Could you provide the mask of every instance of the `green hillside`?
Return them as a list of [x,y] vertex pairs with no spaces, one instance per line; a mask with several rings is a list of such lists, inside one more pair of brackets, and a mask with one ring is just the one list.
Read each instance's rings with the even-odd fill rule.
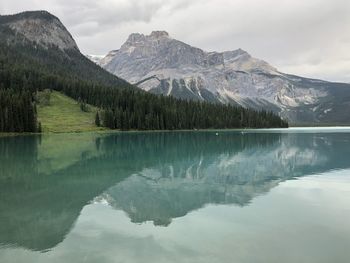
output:
[[91,131],[104,130],[107,128],[99,127],[95,126],[95,117],[97,110],[97,108],[87,104],[87,112],[82,111],[78,102],[68,97],[63,94],[56,91],[51,92],[49,101],[44,105],[40,102],[37,108],[38,116],[38,120],[41,124],[43,132],[76,132]]

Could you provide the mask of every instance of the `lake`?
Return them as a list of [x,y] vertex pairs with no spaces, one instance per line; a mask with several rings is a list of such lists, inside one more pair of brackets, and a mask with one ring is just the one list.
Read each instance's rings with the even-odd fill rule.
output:
[[286,130],[163,132],[98,133],[32,135],[0,138],[0,263],[83,262],[201,262],[270,263],[274,262],[293,263],[299,262],[312,263],[348,263],[350,259],[350,128],[295,129]]

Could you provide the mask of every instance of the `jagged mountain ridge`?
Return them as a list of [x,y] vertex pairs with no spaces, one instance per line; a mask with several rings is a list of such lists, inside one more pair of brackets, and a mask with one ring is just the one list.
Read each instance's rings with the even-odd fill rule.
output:
[[293,123],[350,123],[350,85],[305,78],[282,73],[264,61],[253,57],[247,52],[241,49],[223,52],[207,52],[172,38],[164,31],[154,31],[149,35],[135,33],[131,34],[119,50],[114,50],[108,53],[104,58],[97,60],[98,64],[110,72],[125,79],[143,89],[157,94],[170,95],[184,99],[236,104],[257,109],[265,109],[272,110]]

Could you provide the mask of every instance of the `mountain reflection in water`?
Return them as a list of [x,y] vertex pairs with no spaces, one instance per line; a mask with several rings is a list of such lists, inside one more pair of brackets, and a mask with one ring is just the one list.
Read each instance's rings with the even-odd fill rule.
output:
[[92,202],[106,202],[115,209],[122,210],[129,216],[131,221],[137,223],[152,221],[155,225],[168,226],[174,218],[185,216],[189,212],[209,204],[229,204],[246,207],[256,196],[266,193],[283,181],[335,169],[349,168],[350,145],[348,133],[267,133],[225,131],[216,136],[215,132],[186,132],[99,134],[72,134],[8,137],[0,139],[0,245],[18,246],[37,251],[44,251],[53,247],[62,242],[73,226],[84,206]]

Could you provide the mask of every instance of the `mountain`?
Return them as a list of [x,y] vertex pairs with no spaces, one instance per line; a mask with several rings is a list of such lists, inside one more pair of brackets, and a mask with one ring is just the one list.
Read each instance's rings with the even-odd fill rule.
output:
[[[42,131],[42,125],[38,122],[36,104],[40,102],[40,92],[46,91],[57,91],[75,100],[73,103],[80,104],[80,109],[84,112],[89,110],[88,104],[96,107],[95,121],[93,125],[103,126],[113,129],[122,129],[155,130],[225,128],[250,128],[287,127],[289,124],[270,112],[259,112],[238,107],[217,104],[190,102],[170,97],[163,97],[148,93],[138,88],[108,72],[80,53],[79,49],[71,35],[57,17],[45,11],[32,11],[8,16],[0,16],[0,131],[11,132],[35,132]],[[61,123],[55,123],[59,126],[66,127],[67,123],[63,118],[59,118]],[[52,112],[51,118],[56,118],[60,111]],[[80,126],[78,120],[70,126]],[[72,115],[65,108],[66,116]]]
[[45,47],[56,46],[62,50],[72,49],[79,50],[76,43],[70,34],[58,18],[45,11],[32,11],[28,12],[25,12],[14,15],[0,16],[0,24],[3,26],[8,26],[15,34],[11,40],[16,40],[18,37],[18,35],[22,36],[22,39],[26,39],[35,43],[40,46]]
[[35,68],[40,71],[50,74],[57,74],[64,78],[94,82],[95,84],[126,86],[131,86],[129,83],[103,70],[80,53],[78,46],[70,33],[57,17],[46,11],[30,11],[12,15],[0,16],[0,46],[3,56],[6,56],[7,68],[19,62],[24,66]]
[[102,55],[87,55],[85,56],[93,62],[97,64],[99,64],[100,60],[105,57]]
[[[69,32],[57,17],[45,11],[31,11],[12,15],[0,16],[0,132],[42,132],[41,120],[36,106],[40,103],[39,93],[45,90],[57,90],[75,99],[75,104],[81,103],[86,100],[81,90],[78,94],[79,89],[85,90],[89,87],[103,86],[123,89],[126,88],[135,90],[134,86],[123,80],[107,72],[81,54],[77,45]],[[57,112],[53,112],[51,118],[61,119],[61,126],[70,130],[63,118],[56,118]],[[80,126],[78,121],[75,126]],[[67,116],[73,115],[67,113]]]
[[251,108],[272,110],[284,118],[295,124],[318,123],[350,123],[350,84],[336,83],[290,75],[281,72],[264,61],[253,57],[248,53],[241,49],[223,52],[207,52],[172,38],[164,31],[154,31],[149,35],[135,33],[131,34],[119,50],[114,50],[108,53],[103,59],[99,59],[97,63],[108,71],[125,79],[143,89],[156,94],[171,95],[178,98],[238,105]]

